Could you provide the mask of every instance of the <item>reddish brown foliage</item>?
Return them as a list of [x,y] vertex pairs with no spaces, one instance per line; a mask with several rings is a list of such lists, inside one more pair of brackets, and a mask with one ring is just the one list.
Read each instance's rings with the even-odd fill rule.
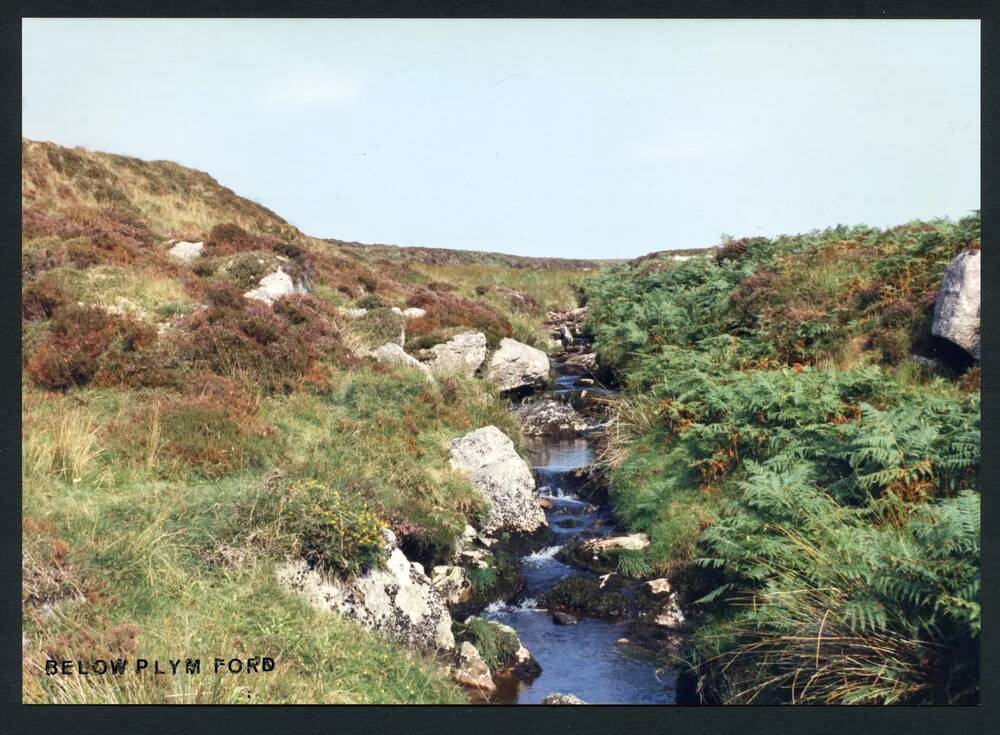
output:
[[427,316],[407,321],[407,333],[414,336],[429,335],[442,329],[452,327],[467,326],[485,333],[489,342],[494,345],[503,337],[510,337],[512,333],[511,325],[507,320],[488,305],[445,293],[438,293],[428,289],[420,288],[408,300],[408,305],[423,308],[427,311]]
[[29,283],[22,292],[22,319],[29,321],[47,319],[51,317],[57,308],[67,303],[68,298],[57,282],[51,278],[44,277]]
[[62,390],[89,382],[97,371],[100,357],[109,346],[115,334],[114,324],[106,312],[98,308],[70,305],[57,310],[46,337],[30,356],[26,368],[29,375],[38,386],[52,390]]

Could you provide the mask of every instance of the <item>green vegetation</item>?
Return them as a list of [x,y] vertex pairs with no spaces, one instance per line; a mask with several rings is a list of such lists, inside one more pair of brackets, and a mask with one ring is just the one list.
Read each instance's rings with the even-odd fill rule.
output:
[[588,324],[603,362],[614,367],[626,389],[603,457],[613,471],[615,512],[631,527],[651,535],[648,563],[668,575],[696,619],[686,653],[706,702],[875,703],[978,701],[980,411],[977,368],[943,377],[930,375],[907,357],[930,346],[929,321],[938,282],[952,256],[979,245],[979,215],[957,222],[914,223],[885,231],[842,227],[795,237],[726,241],[713,257],[677,262],[661,256],[610,269],[587,282]]
[[[493,340],[516,332],[543,343],[543,309],[521,312],[477,295],[468,275],[368,260],[301,233],[269,210],[234,195],[206,175],[181,167],[23,140],[23,504],[25,673],[22,696],[29,702],[237,702],[454,703],[466,698],[434,658],[406,650],[333,615],[313,610],[278,587],[274,565],[295,555],[339,575],[359,573],[380,560],[383,529],[393,530],[408,558],[431,565],[451,560],[457,536],[486,511],[486,499],[448,464],[448,440],[491,423],[519,441],[519,427],[496,393],[479,380],[452,378],[430,385],[422,372],[369,359],[366,349],[398,338],[404,321],[389,307],[425,306],[428,320],[408,320],[415,334],[474,328],[487,330]],[[205,663],[222,654],[276,657],[276,672],[256,679],[204,672],[200,677],[45,677],[45,657],[73,659],[198,656]],[[266,305],[241,295],[278,266],[310,289]],[[539,270],[533,287],[555,308],[575,306],[570,275]],[[510,561],[501,557],[475,581],[484,596],[519,579],[496,573]],[[174,239],[205,242],[204,255],[186,264],[166,252]],[[373,309],[364,319],[349,319],[338,309],[354,306]]]
[[503,629],[497,624],[475,616],[462,624],[455,625],[456,643],[468,642],[475,646],[482,658],[492,670],[513,666],[520,643],[516,633]]

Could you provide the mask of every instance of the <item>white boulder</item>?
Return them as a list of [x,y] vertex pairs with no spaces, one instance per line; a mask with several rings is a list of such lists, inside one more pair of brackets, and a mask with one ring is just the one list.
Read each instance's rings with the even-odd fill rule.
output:
[[540,704],[549,705],[583,705],[588,704],[574,695],[553,692],[548,694],[540,700]]
[[363,316],[368,313],[368,309],[364,308],[341,308],[338,312],[349,318],[358,318]]
[[170,256],[185,262],[189,262],[199,257],[204,249],[204,242],[197,242],[179,241],[172,246],[168,252]]
[[345,580],[311,569],[305,561],[290,561],[278,569],[279,582],[287,589],[305,597],[313,607],[337,613],[357,622],[393,641],[412,648],[453,650],[455,646],[450,613],[420,564],[409,561],[400,549],[394,547],[383,567],[370,570],[363,576]]
[[932,325],[932,334],[946,339],[962,348],[977,360],[981,358],[980,331],[981,287],[981,259],[979,250],[967,250],[955,257],[944,273],[935,302]]
[[488,692],[493,692],[496,688],[489,668],[476,648],[470,642],[463,642],[459,648],[457,663],[452,670],[452,676],[458,683]]
[[513,412],[521,419],[523,434],[530,436],[553,435],[577,435],[588,428],[587,421],[570,405],[549,399],[522,402]]
[[432,347],[428,350],[431,356],[427,363],[433,374],[439,377],[457,373],[472,377],[486,359],[487,343],[485,335],[480,332],[465,332],[456,335],[446,342]]
[[549,359],[543,351],[509,338],[503,338],[498,348],[490,358],[485,377],[495,382],[502,392],[525,387],[541,387],[547,383],[549,374]]
[[398,344],[389,342],[374,350],[370,353],[378,362],[385,363],[396,363],[405,365],[419,370],[424,373],[430,383],[434,383],[435,381],[428,367],[404,351],[402,347]]
[[505,530],[514,533],[532,533],[547,525],[543,509],[537,504],[534,493],[535,483],[530,467],[517,453],[510,438],[493,425],[481,428],[451,442],[451,467],[469,476],[474,486],[489,498],[491,506],[488,518],[480,532],[486,536]]
[[403,310],[402,313],[405,318],[420,318],[424,317],[427,313],[425,309],[417,307],[410,307]]
[[257,288],[243,294],[245,298],[259,300],[269,304],[282,297],[298,293],[305,293],[307,289],[293,281],[292,277],[279,267],[276,271],[261,278]]

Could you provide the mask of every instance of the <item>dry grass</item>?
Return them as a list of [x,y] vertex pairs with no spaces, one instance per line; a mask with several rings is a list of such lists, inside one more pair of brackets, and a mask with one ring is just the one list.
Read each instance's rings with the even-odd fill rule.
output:
[[52,477],[79,483],[85,478],[95,474],[99,468],[98,462],[105,450],[101,441],[103,426],[91,415],[84,410],[67,405],[67,401],[52,396],[48,398],[55,404],[50,411],[44,411],[42,404],[46,400],[35,394],[26,397],[26,410],[23,427],[22,450],[23,475],[26,479],[36,477]]

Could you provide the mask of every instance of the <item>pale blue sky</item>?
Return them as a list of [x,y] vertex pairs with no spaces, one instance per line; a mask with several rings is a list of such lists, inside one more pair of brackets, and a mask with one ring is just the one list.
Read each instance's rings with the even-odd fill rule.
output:
[[975,21],[615,21],[245,20],[24,20],[23,33],[23,134],[30,138],[179,163],[206,171],[234,190],[271,208],[311,235],[361,241],[491,250],[520,254],[571,257],[633,257],[653,250],[713,245],[722,232],[745,235],[790,233],[839,224],[893,225],[918,217],[961,216],[979,206],[980,73],[979,24]]

